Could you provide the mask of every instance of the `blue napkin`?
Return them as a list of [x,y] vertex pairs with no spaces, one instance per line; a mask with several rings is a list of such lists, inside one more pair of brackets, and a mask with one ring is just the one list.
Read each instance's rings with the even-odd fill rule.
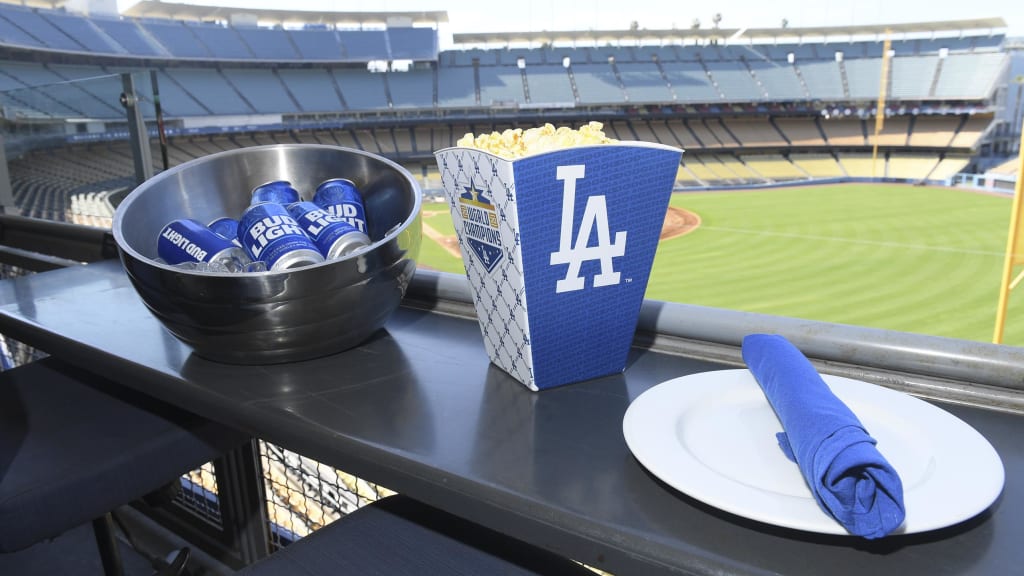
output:
[[780,335],[752,334],[744,337],[741,355],[761,387],[782,424],[784,432],[778,434],[779,445],[788,458],[797,463],[818,504],[852,534],[869,539],[883,538],[901,525],[905,517],[902,483],[897,473],[875,447],[876,441],[868,434],[852,411],[835,396],[804,355],[790,342]]

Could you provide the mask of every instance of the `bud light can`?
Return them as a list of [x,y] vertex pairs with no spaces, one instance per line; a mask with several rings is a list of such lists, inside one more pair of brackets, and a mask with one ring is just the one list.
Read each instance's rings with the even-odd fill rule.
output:
[[272,202],[263,202],[250,206],[242,215],[240,221],[239,236],[244,249],[253,260],[259,260],[266,263],[268,270],[275,271],[289,269],[324,262],[324,258],[315,244],[298,224],[283,205]]
[[347,222],[342,219],[328,213],[314,203],[306,201],[293,204],[288,207],[289,212],[314,242],[328,261],[352,252],[371,243],[369,237]]
[[335,178],[322,182],[317,188],[314,195],[313,202],[330,214],[341,218],[346,222],[354,226],[361,232],[368,235],[364,204],[361,193],[352,181],[342,178]]
[[157,253],[160,258],[168,264],[176,265],[188,262],[204,262],[223,265],[229,271],[239,271],[250,262],[250,258],[242,249],[195,220],[187,219],[177,219],[165,225],[158,239]]
[[278,181],[272,181],[255,187],[251,193],[251,206],[262,202],[273,202],[287,206],[293,203],[300,201],[300,195],[298,191],[292,187],[289,181],[280,180]]
[[221,217],[210,222],[207,227],[218,235],[231,241],[237,246],[242,246],[238,239],[238,231],[239,221],[229,217]]

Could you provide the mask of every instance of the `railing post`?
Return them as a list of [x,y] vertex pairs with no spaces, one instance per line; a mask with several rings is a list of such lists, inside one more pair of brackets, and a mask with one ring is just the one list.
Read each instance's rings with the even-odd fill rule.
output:
[[140,184],[153,176],[152,157],[148,132],[140,109],[132,75],[128,73],[122,74],[123,91],[121,95],[121,104],[126,108],[129,133],[135,169],[136,184]]
[[2,134],[0,134],[0,212],[11,214],[15,214],[18,212],[15,205],[7,160],[6,161],[5,142]]
[[258,440],[253,440],[229,452],[221,459],[215,462],[215,468],[222,506],[222,521],[223,529],[237,551],[243,563],[248,565],[270,554],[269,527],[266,510],[265,492]]

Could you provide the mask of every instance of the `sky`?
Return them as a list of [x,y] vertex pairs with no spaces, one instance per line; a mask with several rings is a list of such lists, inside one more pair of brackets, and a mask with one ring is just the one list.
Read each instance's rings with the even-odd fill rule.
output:
[[[448,11],[451,33],[474,32],[501,32],[559,30],[604,30],[627,29],[634,20],[640,27],[650,29],[687,28],[698,18],[704,28],[711,27],[714,14],[721,13],[721,28],[778,27],[784,17],[791,27],[875,24],[999,17],[1006,19],[1010,36],[1024,36],[1024,4],[1017,0],[934,0],[930,2],[915,0],[847,0],[839,2],[824,0],[718,0],[714,2],[695,2],[636,0],[519,0],[502,2],[498,0],[378,0],[369,6],[364,2],[337,0],[292,0],[286,4],[298,10],[323,11]],[[280,9],[282,2],[267,0],[191,0],[190,4]],[[137,0],[117,0],[122,9],[134,4]]]

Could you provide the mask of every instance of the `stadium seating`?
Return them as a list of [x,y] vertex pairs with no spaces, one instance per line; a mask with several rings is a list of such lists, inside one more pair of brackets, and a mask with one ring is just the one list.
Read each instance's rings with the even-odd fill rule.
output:
[[885,177],[886,164],[884,156],[880,156],[874,160],[870,154],[844,154],[840,156],[840,162],[844,171],[848,176],[858,178],[881,178]]
[[768,147],[777,149],[787,147],[787,142],[771,123],[766,122],[762,119],[728,119],[723,121],[731,134],[745,147]]
[[992,127],[992,117],[972,117],[965,122],[960,128],[950,143],[950,148],[961,148],[974,149],[986,131]]
[[926,117],[920,116],[915,119],[912,132],[908,141],[908,145],[914,147],[918,146],[942,148],[949,146],[961,123],[961,119],[956,117]]
[[[657,142],[686,149],[679,171],[679,185],[749,184],[816,178],[871,177],[871,145],[881,148],[875,171],[878,177],[943,180],[963,168],[993,125],[993,113],[987,108],[1009,61],[1000,34],[894,40],[889,83],[890,114],[876,143],[870,111],[881,87],[882,44],[880,40],[778,44],[741,40],[708,45],[633,45],[512,47],[439,50],[437,30],[430,28],[333,29],[322,25],[300,29],[207,22],[77,15],[69,11],[0,4],[0,42],[34,51],[38,57],[0,60],[0,103],[9,119],[86,119],[95,124],[123,122],[119,72],[134,72],[144,114],[151,119],[154,101],[146,67],[129,65],[133,56],[151,58],[157,72],[162,110],[171,127],[209,122],[200,135],[171,135],[168,156],[170,166],[225,149],[279,142],[312,142],[355,147],[401,160],[418,174],[430,174],[434,150],[453,145],[462,134],[547,122],[578,125],[588,119],[600,119],[614,138]],[[12,160],[12,181],[40,197],[28,202],[26,192],[15,192],[32,212],[80,218],[103,190],[81,187],[128,177],[131,155],[108,156],[109,146],[79,150],[73,156],[55,152],[57,160],[81,164],[68,169],[24,168],[38,153]],[[218,117],[267,118],[268,128],[215,136]],[[408,70],[392,65],[394,60],[416,61]]]
[[894,154],[888,159],[886,173],[886,177],[891,178],[913,180],[922,180],[928,177],[928,176],[938,163],[938,158],[933,155],[898,155]]
[[945,181],[950,179],[966,167],[970,159],[963,157],[947,157],[942,159],[929,175],[929,179],[935,181]]
[[821,127],[826,136],[828,144],[835,146],[863,146],[868,143],[862,120],[838,119],[833,119],[821,122]]
[[628,101],[633,104],[654,103],[662,103],[674,100],[669,88],[667,80],[662,74],[657,64],[652,62],[622,63],[616,63],[618,74],[625,89]]
[[480,92],[480,100],[482,105],[489,106],[508,104],[512,105],[523,100],[524,91],[521,72],[515,67],[504,66],[496,67],[480,67],[478,73]]
[[796,146],[826,146],[825,140],[817,125],[815,118],[778,118],[773,120],[780,132],[787,138],[791,145]]
[[808,178],[808,174],[781,155],[773,154],[763,154],[755,156],[743,156],[742,159],[747,168],[765,180],[773,182],[799,180]]
[[846,175],[839,163],[831,155],[811,154],[802,154],[800,155],[791,155],[790,159],[797,167],[811,178],[825,179],[826,178],[838,178],[845,177]]

